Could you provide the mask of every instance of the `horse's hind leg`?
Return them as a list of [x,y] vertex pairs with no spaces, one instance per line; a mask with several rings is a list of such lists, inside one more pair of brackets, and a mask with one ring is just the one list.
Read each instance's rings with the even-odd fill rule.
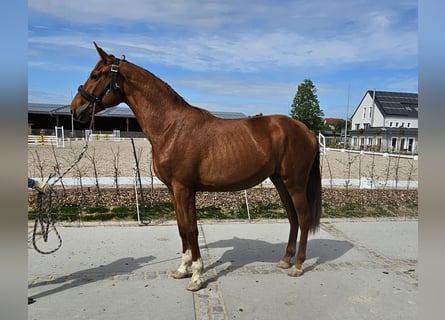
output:
[[277,266],[280,268],[286,269],[291,267],[291,259],[295,256],[296,252],[296,246],[299,224],[298,225],[297,215],[292,199],[280,176],[275,175],[270,177],[276,188],[279,194],[281,200],[286,211],[290,225],[290,230],[288,242],[285,255],[282,257]]
[[294,206],[297,212],[297,215],[300,228],[300,235],[299,244],[296,262],[289,271],[288,274],[291,276],[299,276],[303,274],[303,264],[306,258],[307,240],[309,231],[310,223],[310,212],[309,208],[305,189],[299,191],[290,191],[291,197],[293,201]]

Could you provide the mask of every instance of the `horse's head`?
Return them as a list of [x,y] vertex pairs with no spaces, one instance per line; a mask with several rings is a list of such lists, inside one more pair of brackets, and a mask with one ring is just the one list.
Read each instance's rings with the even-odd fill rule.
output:
[[124,101],[123,94],[118,83],[120,79],[119,74],[119,63],[121,60],[116,58],[112,55],[108,54],[95,43],[94,44],[100,57],[100,60],[91,72],[89,77],[83,85],[79,86],[78,91],[71,103],[71,109],[74,119],[81,122],[88,122],[94,114],[107,108],[115,106]]

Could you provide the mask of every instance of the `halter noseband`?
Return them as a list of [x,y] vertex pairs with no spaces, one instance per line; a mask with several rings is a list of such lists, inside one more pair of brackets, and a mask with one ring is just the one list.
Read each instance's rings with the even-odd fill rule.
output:
[[114,60],[111,66],[111,70],[112,76],[109,87],[107,87],[103,90],[99,96],[93,96],[95,95],[89,93],[83,89],[83,85],[78,86],[78,90],[79,94],[87,100],[92,103],[98,104],[102,104],[102,99],[107,93],[118,90],[121,97],[122,99],[122,93],[118,84],[117,83],[117,77],[119,69],[119,63],[122,59],[114,58]]

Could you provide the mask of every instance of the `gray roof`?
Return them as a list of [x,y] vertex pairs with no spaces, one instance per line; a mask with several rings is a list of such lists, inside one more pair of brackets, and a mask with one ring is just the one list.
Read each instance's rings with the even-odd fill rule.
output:
[[[404,116],[412,118],[418,118],[418,93],[393,92],[379,91],[375,91],[375,103],[384,115]],[[370,90],[367,92],[372,98],[374,91]]]
[[[54,104],[32,103],[28,103],[28,113],[38,114],[59,115],[70,115],[70,105]],[[124,117],[133,118],[135,117],[131,109],[125,104],[119,104],[118,106],[111,108],[106,109],[98,113],[97,116],[110,117]],[[245,118],[247,117],[244,113],[236,112],[210,111],[214,116],[225,119],[230,119]]]
[[58,114],[65,115],[70,115],[69,105],[55,104],[32,103],[31,103],[28,103],[28,113],[39,114],[47,114],[54,115]]
[[230,112],[214,111],[210,111],[210,113],[219,118],[228,119],[235,119],[244,118],[248,117],[243,113],[239,112]]

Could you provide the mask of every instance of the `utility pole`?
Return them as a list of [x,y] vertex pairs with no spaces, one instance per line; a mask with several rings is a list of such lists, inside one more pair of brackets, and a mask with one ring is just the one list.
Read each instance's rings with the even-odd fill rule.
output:
[[[71,112],[70,111],[71,115],[71,137],[73,140],[74,136],[74,122],[73,113]],[[72,90],[71,93],[71,102],[73,98]]]
[[347,102],[347,106],[345,126],[345,132],[344,147],[346,150],[347,135],[348,119],[349,108],[350,92],[350,82],[348,85],[348,91]]

